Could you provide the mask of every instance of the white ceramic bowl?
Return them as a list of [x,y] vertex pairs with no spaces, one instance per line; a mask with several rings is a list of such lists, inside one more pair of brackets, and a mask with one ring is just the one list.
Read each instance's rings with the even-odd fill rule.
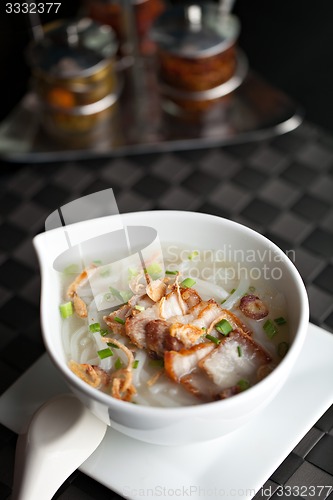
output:
[[[178,211],[152,211],[126,214],[121,216],[123,224],[127,226],[150,226],[157,230],[161,243],[174,242],[195,248],[218,249],[226,245],[230,251],[242,249],[245,255],[249,253],[256,256],[256,261],[249,264],[260,269],[264,266],[272,271],[278,268],[280,279],[274,281],[274,286],[286,296],[291,345],[287,354],[278,366],[264,379],[248,390],[225,400],[191,406],[167,408],[147,407],[117,400],[91,387],[74,375],[67,365],[61,339],[61,319],[58,307],[61,301],[61,295],[59,273],[53,269],[53,261],[68,248],[62,228],[48,231],[35,237],[34,243],[39,259],[42,277],[41,318],[44,342],[49,355],[71,389],[95,415],[122,433],[140,440],[156,444],[180,445],[187,443],[212,439],[234,431],[251,419],[268,404],[287,380],[289,374],[299,354],[306,335],[309,314],[307,294],[301,278],[294,265],[284,252],[263,236],[248,228],[232,221],[206,214]],[[79,223],[67,228],[80,241],[106,233],[116,228],[120,218],[112,216]]]

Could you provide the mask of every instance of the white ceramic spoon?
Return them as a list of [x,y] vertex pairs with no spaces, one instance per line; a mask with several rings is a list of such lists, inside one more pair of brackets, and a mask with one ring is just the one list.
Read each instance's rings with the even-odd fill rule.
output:
[[39,408],[32,418],[26,433],[20,435],[17,442],[12,500],[34,500],[39,499],[50,500],[67,477],[79,467],[93,452],[101,442],[106,432],[107,426],[89,411],[74,395],[64,394],[51,399]]

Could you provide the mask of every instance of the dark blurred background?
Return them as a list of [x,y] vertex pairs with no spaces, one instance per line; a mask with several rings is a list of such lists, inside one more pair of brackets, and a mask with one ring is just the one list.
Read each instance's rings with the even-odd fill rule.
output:
[[[239,43],[247,55],[252,68],[269,82],[282,90],[304,107],[307,119],[333,133],[333,0],[320,0],[316,3],[309,0],[236,0],[233,11],[239,17],[242,27]],[[0,120],[3,120],[16,103],[26,92],[29,82],[29,70],[25,62],[24,51],[30,39],[30,32],[27,17],[17,14],[6,14],[5,9],[6,1],[2,0],[0,7],[0,80],[1,99],[0,106]],[[72,17],[81,6],[80,0],[63,0],[57,16],[47,16],[47,22],[55,18]]]

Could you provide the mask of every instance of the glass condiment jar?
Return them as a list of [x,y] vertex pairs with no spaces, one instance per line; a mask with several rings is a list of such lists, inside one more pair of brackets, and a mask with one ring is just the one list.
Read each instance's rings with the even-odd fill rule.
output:
[[[155,49],[155,45],[147,35],[154,21],[166,8],[164,0],[131,0],[137,33],[139,47],[140,51],[143,55],[147,55],[153,53]],[[122,0],[86,0],[85,3],[88,16],[101,23],[106,24],[112,27],[116,33],[120,46],[120,57],[122,54],[122,47],[126,42],[126,31],[124,27],[124,10],[122,4]]]
[[42,107],[44,124],[51,132],[82,133],[94,129],[110,112],[119,95],[120,86],[116,71],[115,56],[117,49],[116,37],[111,27],[102,25],[88,18],[82,18],[74,21],[57,21],[44,27],[45,34],[42,39],[32,44],[28,51],[28,59],[32,69],[34,85]]
[[235,88],[235,82],[230,83],[236,73],[238,64],[237,41],[240,31],[240,24],[236,16],[220,12],[219,5],[207,2],[203,4],[179,5],[167,9],[155,22],[149,34],[157,45],[157,54],[159,69],[159,78],[162,88],[162,93],[174,101],[178,107],[188,110],[205,110],[212,104]]

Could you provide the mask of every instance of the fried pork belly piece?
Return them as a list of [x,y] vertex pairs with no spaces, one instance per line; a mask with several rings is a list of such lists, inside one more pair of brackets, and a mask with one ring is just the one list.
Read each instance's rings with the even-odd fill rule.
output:
[[164,352],[173,350],[178,351],[183,348],[184,348],[184,344],[170,334],[170,324],[163,320],[152,320],[147,323],[146,328],[146,344],[148,352],[151,357],[163,357]]
[[196,344],[201,337],[202,337],[204,333],[203,329],[198,327],[191,324],[173,323],[169,326],[170,336],[179,341],[184,347],[188,348]]
[[217,323],[223,319],[227,319],[233,328],[234,329],[240,330],[245,333],[250,333],[246,326],[233,314],[229,311],[223,309],[212,299],[208,301],[202,301],[194,306],[187,315],[172,318],[169,320],[173,323],[170,329],[170,334],[178,339],[187,347],[196,344],[200,339],[203,334],[210,334]]
[[202,300],[198,293],[194,289],[190,288],[181,288],[180,290],[181,296],[184,301],[186,304],[188,309],[191,309],[202,301]]
[[188,309],[187,303],[183,300],[179,287],[174,287],[172,291],[163,297],[161,299],[159,303],[160,307],[160,315],[162,319],[166,319],[170,318],[174,316],[181,315],[186,313]]
[[[213,330],[215,325],[223,318],[228,320],[235,330],[239,330],[245,333],[250,333],[246,326],[234,315],[228,311],[222,309],[215,300],[202,301],[200,297],[195,290],[188,288],[181,288],[177,282],[169,287],[169,292],[162,296],[160,300],[155,302],[147,295],[140,300],[134,297],[123,307],[103,318],[108,327],[115,332],[127,336],[134,345],[142,349],[147,349],[151,357],[161,357],[166,350],[178,351],[183,348],[189,348],[204,341],[202,337]],[[139,304],[146,304],[138,309],[134,308]],[[220,335],[215,331],[216,336]]]
[[173,380],[178,383],[181,382],[183,377],[191,373],[198,366],[198,362],[207,356],[215,348],[215,344],[211,342],[206,342],[194,346],[189,349],[183,349],[178,352],[174,351],[167,351],[164,355],[164,366],[166,374]]
[[149,322],[155,320],[162,318],[159,314],[159,302],[149,308],[130,316],[126,319],[125,328],[125,333],[130,339],[133,344],[142,349],[144,349],[147,347],[146,342],[146,328]]
[[[184,309],[187,310],[187,304],[182,298],[178,290],[175,288],[158,302],[142,311],[137,311],[127,317],[124,330],[126,335],[129,337],[133,344],[140,348],[146,348],[146,328],[149,322],[155,320],[161,320],[168,321],[169,318],[176,315]],[[105,320],[109,327],[110,325],[110,321]],[[117,312],[112,314],[117,316]]]
[[111,313],[108,316],[104,316],[103,318],[106,324],[114,334],[126,335],[125,326],[125,322],[127,317],[131,314],[132,310],[132,306],[128,304],[125,304],[117,310]]
[[[182,384],[184,388],[203,401],[212,401],[229,397],[243,390],[241,382],[245,381],[251,385],[261,380],[263,371],[270,372],[271,357],[252,338],[243,332],[233,331],[218,344],[211,342],[204,342],[187,349],[182,349],[178,352],[174,351],[165,352],[164,357],[165,372],[174,381]],[[269,369],[262,369],[267,366]]]
[[271,362],[271,358],[262,347],[258,344],[249,336],[239,331],[234,331],[225,337],[221,342],[211,353],[199,362],[199,366],[213,382],[218,389],[219,393],[216,396],[224,391],[237,387],[240,380],[247,380],[251,385],[259,381],[259,372],[262,366],[267,365]]
[[164,357],[164,365],[165,373],[174,381],[183,385],[185,389],[205,402],[213,399],[211,394],[214,383],[207,377],[203,371],[198,368],[198,363],[215,349],[215,344],[211,342],[205,342],[194,346],[189,349],[183,349],[178,352],[173,351],[165,352]]

